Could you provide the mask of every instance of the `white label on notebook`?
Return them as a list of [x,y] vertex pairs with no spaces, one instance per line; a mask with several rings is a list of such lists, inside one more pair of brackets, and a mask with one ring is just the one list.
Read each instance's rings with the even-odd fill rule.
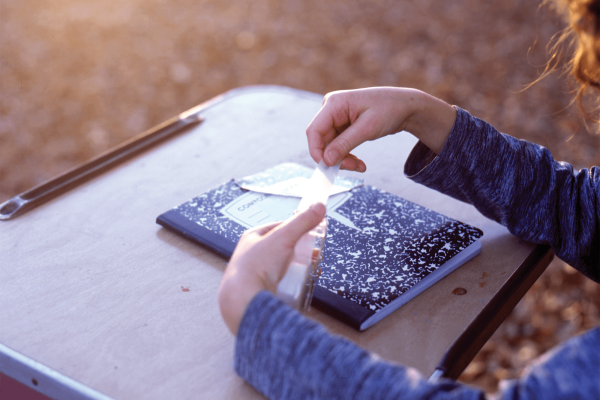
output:
[[[249,192],[232,201],[220,210],[222,214],[243,226],[250,228],[272,222],[282,221],[290,217],[298,207],[301,198],[266,194],[262,193]],[[334,211],[352,197],[351,192],[343,192],[329,197],[327,203],[327,214],[341,223],[354,229],[358,229],[350,220]]]

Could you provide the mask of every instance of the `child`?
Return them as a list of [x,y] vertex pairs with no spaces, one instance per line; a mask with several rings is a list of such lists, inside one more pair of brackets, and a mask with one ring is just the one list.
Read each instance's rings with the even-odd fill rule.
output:
[[[405,164],[405,174],[411,179],[473,205],[486,216],[504,225],[516,236],[534,243],[548,243],[559,257],[595,281],[600,283],[600,167],[576,171],[568,164],[555,161],[547,149],[500,133],[487,123],[471,116],[467,112],[417,90],[400,88],[372,88],[327,94],[322,108],[307,129],[310,154],[317,163],[323,158],[329,166],[341,162],[342,169],[364,172],[366,164],[350,152],[361,143],[405,130],[420,138]],[[235,371],[269,398],[326,399],[374,398],[415,399],[485,398],[484,392],[450,380],[429,383],[414,369],[382,361],[352,343],[333,335],[276,299],[273,295],[299,237],[318,224],[325,214],[325,206],[318,204],[285,222],[253,229],[243,235],[225,273],[219,292],[219,302],[224,320],[236,337]],[[568,341],[542,357],[518,380],[503,382],[498,398],[523,399],[600,399],[600,326]],[[570,0],[569,7],[572,27],[579,37],[579,48],[573,60],[573,74],[582,86],[578,99],[588,87],[600,88],[600,1]]]

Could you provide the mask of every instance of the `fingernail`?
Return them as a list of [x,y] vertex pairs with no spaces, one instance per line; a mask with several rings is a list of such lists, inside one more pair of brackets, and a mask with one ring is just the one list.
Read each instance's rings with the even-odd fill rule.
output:
[[323,206],[324,208],[324,204],[319,202],[312,204],[310,207],[311,210],[316,211],[318,212],[320,207]]
[[327,158],[329,162],[329,164],[334,165],[336,165],[338,162],[339,155],[336,151],[332,150],[331,150],[327,152],[328,157]]

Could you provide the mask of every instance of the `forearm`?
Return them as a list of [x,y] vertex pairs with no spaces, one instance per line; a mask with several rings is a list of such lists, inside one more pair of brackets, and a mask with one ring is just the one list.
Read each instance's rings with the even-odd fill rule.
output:
[[[321,326],[307,319],[275,298],[269,292],[261,292],[253,299],[241,324],[236,342],[235,369],[239,375],[270,399],[351,399],[360,398],[377,399],[446,400],[485,399],[483,391],[449,380],[429,383],[414,369],[386,362],[360,348],[348,341],[330,334]],[[532,365],[521,379],[503,382],[501,392],[496,394],[496,399],[526,400],[541,399],[548,400],[572,398],[600,398],[600,382],[597,378],[597,372],[600,368],[600,327],[572,339],[542,357]]]
[[321,326],[305,318],[266,292],[261,292],[252,302],[241,324],[236,343],[235,368],[237,373],[270,399],[347,399],[358,398],[381,399],[480,399],[484,397],[481,391],[447,380],[431,385],[414,369],[388,363],[369,353],[346,340],[330,334]]
[[597,168],[575,172],[569,164],[556,162],[547,149],[500,133],[488,124],[461,110],[444,149],[429,163],[433,156],[427,147],[421,142],[413,150],[405,166],[405,174],[415,181],[474,205],[482,214],[504,225],[516,236],[535,243],[549,243],[557,255],[596,281],[600,281],[600,250],[597,245],[600,241],[599,223],[600,219],[600,185]]

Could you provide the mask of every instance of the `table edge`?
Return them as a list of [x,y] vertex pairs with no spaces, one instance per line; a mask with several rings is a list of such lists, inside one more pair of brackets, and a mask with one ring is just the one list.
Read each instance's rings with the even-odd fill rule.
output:
[[60,373],[53,369],[22,354],[0,343],[0,372],[5,375],[36,391],[54,399],[77,400],[83,399],[90,400],[112,400],[112,398]]
[[431,377],[435,379],[442,377],[456,380],[479,351],[501,324],[508,316],[547,267],[555,256],[549,245],[537,245],[534,249],[496,293],[476,317],[447,349]]

